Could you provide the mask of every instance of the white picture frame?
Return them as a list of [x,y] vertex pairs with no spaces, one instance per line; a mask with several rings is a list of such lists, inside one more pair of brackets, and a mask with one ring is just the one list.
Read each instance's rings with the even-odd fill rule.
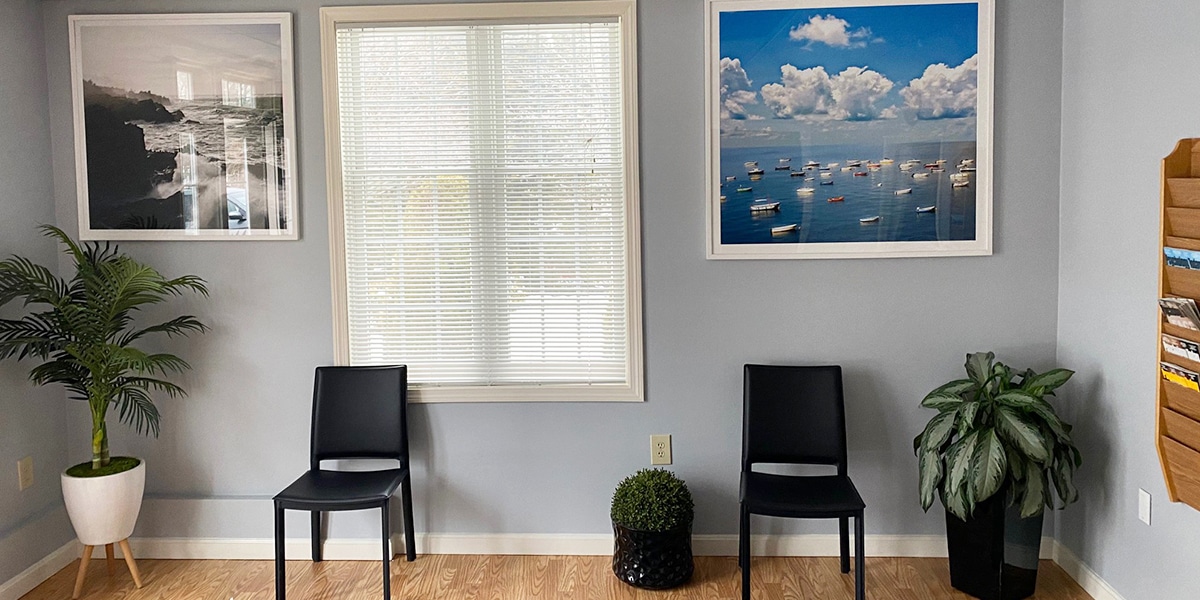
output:
[[73,113],[80,240],[295,240],[299,237],[295,150],[295,96],[291,13],[76,15],[69,16]]
[[[706,0],[705,92],[706,96],[706,255],[708,259],[778,259],[973,256],[991,255],[993,230],[994,0]],[[756,170],[758,186],[748,180]]]

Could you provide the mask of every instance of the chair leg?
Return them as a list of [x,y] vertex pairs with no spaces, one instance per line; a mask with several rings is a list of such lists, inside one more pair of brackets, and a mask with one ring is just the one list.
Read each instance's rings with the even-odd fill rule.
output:
[[118,542],[118,544],[122,551],[125,561],[137,588],[142,588],[142,583],[140,573],[127,539]]
[[849,573],[850,569],[850,563],[849,556],[850,552],[849,537],[849,517],[840,517],[839,522],[840,548],[840,567],[842,573]]
[[739,563],[741,568],[742,582],[742,600],[750,600],[751,596],[750,591],[750,565],[751,561],[750,548],[750,512],[743,506],[741,510],[741,514],[739,532]]
[[385,501],[382,507],[382,537],[383,559],[383,590],[384,600],[390,600],[390,563],[391,559],[390,544],[390,534],[389,511],[390,509],[389,502]]
[[105,546],[106,564],[108,575],[111,576],[115,574],[114,544],[110,543]]
[[415,538],[413,516],[413,508],[411,488],[411,476],[406,476],[403,480],[401,486],[401,493],[404,531],[406,551],[406,560],[410,562],[415,560]]
[[323,560],[322,555],[322,542],[321,538],[322,520],[323,513],[320,511],[311,511],[312,562],[320,562]]
[[72,597],[74,599],[80,596],[88,567],[94,548],[94,546],[89,545],[85,545],[83,549]]
[[285,600],[286,596],[286,582],[285,549],[284,538],[285,534],[284,515],[284,509],[276,503],[275,508],[274,539],[275,545],[275,592],[276,600]]
[[863,518],[861,512],[855,519],[855,576],[856,600],[865,600],[865,540]]

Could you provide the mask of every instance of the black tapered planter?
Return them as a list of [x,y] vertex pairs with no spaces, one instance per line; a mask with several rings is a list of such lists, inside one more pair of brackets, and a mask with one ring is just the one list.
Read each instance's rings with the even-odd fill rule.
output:
[[691,526],[669,531],[655,532],[630,529],[614,522],[613,526],[615,536],[613,570],[618,579],[636,587],[650,589],[663,589],[675,587],[687,582],[695,572],[691,544]]
[[951,582],[954,588],[983,600],[1019,600],[1031,596],[1035,592],[1043,515],[1021,519],[1019,507],[1003,505],[1007,495],[1001,492],[978,504],[973,515],[965,522],[947,511],[946,516]]

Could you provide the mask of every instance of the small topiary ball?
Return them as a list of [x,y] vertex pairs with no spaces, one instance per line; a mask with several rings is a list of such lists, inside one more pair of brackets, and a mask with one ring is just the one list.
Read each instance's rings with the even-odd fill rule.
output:
[[689,526],[693,522],[694,510],[693,499],[684,481],[665,469],[643,469],[621,481],[617,487],[612,498],[611,517],[614,522],[630,529],[642,531],[669,531]]

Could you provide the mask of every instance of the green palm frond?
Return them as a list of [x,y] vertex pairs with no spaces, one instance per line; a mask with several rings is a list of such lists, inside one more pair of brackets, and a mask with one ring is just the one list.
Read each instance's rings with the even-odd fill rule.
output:
[[39,310],[15,319],[0,319],[0,359],[13,357],[40,361],[30,371],[29,378],[38,385],[63,384],[75,399],[87,400],[93,419],[93,465],[107,458],[107,431],[103,420],[114,404],[120,419],[142,434],[158,435],[160,414],[152,399],[153,392],[177,399],[187,394],[180,386],[158,377],[181,373],[191,368],[182,358],[168,353],[149,353],[132,345],[157,333],[172,337],[206,332],[206,326],[194,316],[186,315],[148,326],[137,326],[136,315],[146,306],[158,304],[187,293],[209,295],[205,282],[197,276],[168,277],[122,253],[110,242],[77,243],[59,228],[46,225],[41,228],[46,235],[57,240],[74,263],[74,275],[69,279],[58,278],[50,269],[16,256],[0,262],[0,307],[19,298],[25,307],[37,306]]

